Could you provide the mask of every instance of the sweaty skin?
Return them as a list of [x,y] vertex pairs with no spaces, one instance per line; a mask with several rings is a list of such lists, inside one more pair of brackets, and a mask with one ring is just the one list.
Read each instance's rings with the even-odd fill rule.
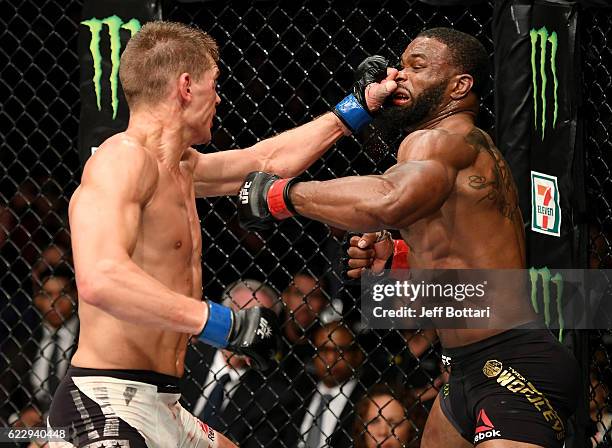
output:
[[198,81],[186,73],[168,84],[168,97],[153,106],[142,103],[132,110],[128,130],[106,140],[86,163],[81,183],[71,199],[69,210],[79,301],[80,331],[78,349],[71,362],[74,366],[99,369],[133,369],[148,370],[179,377],[183,374],[185,353],[189,336],[201,332],[208,318],[206,305],[202,302],[201,231],[194,198],[237,193],[243,178],[252,170],[272,171],[283,177],[297,175],[323,154],[345,131],[338,118],[330,112],[300,127],[263,141],[247,149],[200,154],[190,145],[210,142],[210,130],[219,98],[215,91],[218,68],[214,66]]
[[[441,103],[420,122],[412,124],[398,151],[397,164],[382,175],[348,177],[324,182],[297,183],[290,191],[290,199],[299,214],[339,228],[368,232],[397,228],[410,248],[409,266],[418,269],[525,269],[525,234],[515,186],[509,168],[487,134],[474,125],[479,100],[471,90],[473,77],[461,73],[449,64],[450,59],[446,45],[434,39],[419,37],[409,44],[402,57],[403,68],[395,79],[398,86],[396,92],[405,96],[395,98],[395,105],[413,104],[422,92],[441,83],[446,85]],[[462,437],[441,411],[438,395],[429,416],[421,443],[422,448],[456,447],[465,448],[473,446]],[[523,306],[526,295],[518,289],[514,293],[495,296],[496,303],[506,307],[492,319],[492,327],[505,328],[534,320],[536,316],[528,306]],[[355,268],[380,266],[389,254],[389,248],[378,247],[371,235],[364,235],[365,247],[352,247],[350,270],[356,277]],[[504,331],[500,329],[437,329],[443,347],[465,346]],[[538,445],[496,438],[480,444],[480,448],[538,448]]]
[[[411,126],[398,151],[397,164],[382,175],[350,177],[323,182],[298,183],[291,189],[290,198],[298,214],[341,228],[367,232],[397,228],[410,248],[410,267],[418,269],[468,268],[487,269],[519,269],[525,267],[525,235],[514,182],[505,162],[487,134],[474,125],[479,100],[471,90],[473,79],[452,67],[446,45],[432,38],[420,37],[409,43],[402,57],[403,68],[395,79],[398,86],[395,105],[413,104],[422,92],[441,83],[446,83],[441,103],[421,121]],[[421,443],[422,448],[456,447],[465,448],[474,446],[465,440],[442,413],[438,395],[429,414]],[[355,268],[380,266],[389,254],[389,248],[375,242],[371,235],[364,235],[365,247],[351,247],[349,268],[356,277]],[[522,306],[526,297],[519,292],[494,298],[507,308],[496,317],[504,320],[497,328],[508,328],[508,322],[523,323],[536,319],[531,308]],[[499,329],[481,329],[459,330],[437,329],[443,347],[456,347],[476,342],[503,331]],[[480,448],[538,448],[538,445],[496,438],[480,444]]]
[[[299,214],[340,228],[368,232],[397,228],[410,248],[410,266],[416,269],[519,269],[525,267],[524,230],[515,187],[509,168],[487,134],[476,127],[474,122],[478,107],[477,97],[471,91],[471,77],[454,72],[449,64],[446,46],[435,39],[417,38],[407,47],[402,59],[404,67],[397,76],[398,92],[403,93],[412,101],[418,93],[450,76],[442,105],[422,123],[416,123],[402,142],[398,151],[397,164],[381,175],[347,177],[323,182],[298,183],[291,189],[291,200]],[[525,297],[516,295],[496,298],[506,309],[496,317],[504,319],[496,329],[476,330],[437,330],[444,347],[463,346],[501,332],[500,328],[508,328],[508,322],[524,323],[534,319],[534,315],[521,306]]]

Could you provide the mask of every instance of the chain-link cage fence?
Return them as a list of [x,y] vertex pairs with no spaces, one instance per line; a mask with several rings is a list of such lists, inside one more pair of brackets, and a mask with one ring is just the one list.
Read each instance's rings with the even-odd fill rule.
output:
[[[583,105],[585,114],[584,141],[586,156],[586,175],[589,233],[589,268],[606,269],[612,268],[612,206],[610,202],[611,195],[612,139],[610,132],[612,125],[612,13],[595,10],[588,10],[583,13],[580,30],[582,56],[584,61],[584,96]],[[590,416],[593,423],[592,434],[592,446],[603,447],[612,446],[612,421],[610,405],[610,387],[612,383],[612,366],[610,362],[612,335],[611,330],[597,330],[590,335],[590,349],[592,362],[590,366]]]
[[[440,363],[440,348],[430,332],[364,331],[359,327],[359,287],[345,280],[341,269],[343,232],[306,219],[289,219],[270,231],[249,234],[238,227],[234,199],[223,197],[197,201],[202,227],[204,296],[218,302],[229,296],[237,302],[246,278],[246,290],[269,296],[282,305],[283,325],[278,367],[264,375],[250,369],[226,391],[232,399],[220,399],[220,409],[211,409],[216,384],[233,380],[211,374],[219,355],[199,343],[189,345],[183,389],[183,405],[244,446],[293,446],[310,442],[304,428],[314,427],[322,406],[336,412],[337,423],[329,441],[333,446],[364,446],[367,437],[375,437],[372,410],[397,426],[388,436],[400,439],[408,446],[418,446],[427,412],[446,375]],[[2,4],[2,133],[6,143],[1,152],[3,172],[0,193],[0,273],[2,300],[0,304],[0,426],[19,425],[41,426],[59,375],[66,369],[77,339],[76,300],[66,216],[68,201],[80,178],[77,150],[79,91],[77,42],[82,2],[8,0]],[[248,147],[259,140],[308,121],[330,109],[349,89],[355,67],[369,54],[383,54],[395,65],[408,41],[424,28],[448,25],[477,36],[493,57],[491,30],[492,1],[473,7],[434,8],[415,1],[308,2],[300,1],[169,3],[163,6],[165,19],[199,25],[218,41],[221,53],[220,103],[212,145],[199,149],[204,152]],[[606,230],[610,218],[607,151],[611,145],[606,126],[610,121],[609,48],[605,45],[611,22],[594,14],[584,21],[585,68],[589,89],[587,108],[592,119],[587,130],[590,194],[600,218],[594,234],[603,261],[611,252]],[[304,178],[322,180],[346,175],[380,173],[394,162],[395,143],[366,132],[363,138],[345,138],[305,172]],[[607,415],[609,374],[608,333],[593,334],[593,418],[602,432],[608,425]],[[492,92],[483,96],[479,126],[492,130]],[[345,385],[339,391],[320,380],[333,375]],[[319,359],[337,367],[328,371]],[[257,286],[262,281],[270,290]]]

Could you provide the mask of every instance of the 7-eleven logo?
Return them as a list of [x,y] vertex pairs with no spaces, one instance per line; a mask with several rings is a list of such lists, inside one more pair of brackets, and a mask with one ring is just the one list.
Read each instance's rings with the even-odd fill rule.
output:
[[560,236],[561,215],[560,208],[559,191],[556,177],[532,171],[531,174],[532,218],[531,227],[533,231],[556,236]]
[[495,429],[493,424],[487,415],[484,409],[481,409],[478,414],[475,432],[474,443],[476,443],[479,441],[495,437],[501,437],[501,432]]

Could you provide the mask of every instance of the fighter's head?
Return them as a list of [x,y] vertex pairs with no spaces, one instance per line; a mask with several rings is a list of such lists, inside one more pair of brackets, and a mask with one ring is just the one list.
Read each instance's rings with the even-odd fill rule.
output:
[[395,129],[414,129],[438,117],[459,109],[468,108],[477,110],[479,96],[488,78],[488,57],[485,49],[477,39],[465,33],[449,28],[434,28],[420,33],[408,46],[402,55],[400,70],[396,80],[399,87],[389,99],[385,109],[377,123],[379,127]]
[[218,59],[218,47],[213,38],[199,29],[179,23],[160,21],[146,23],[141,29],[128,43],[121,57],[119,75],[129,108],[132,112],[142,106],[155,107],[167,101],[175,105],[181,115],[174,118],[183,120],[185,125],[194,135],[195,143],[208,143],[211,138],[211,128],[216,106],[221,101],[216,92],[216,82],[219,72],[217,65]]

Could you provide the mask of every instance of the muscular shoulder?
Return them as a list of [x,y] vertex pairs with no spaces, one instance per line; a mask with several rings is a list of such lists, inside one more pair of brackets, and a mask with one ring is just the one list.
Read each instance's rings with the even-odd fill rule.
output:
[[201,154],[193,147],[189,147],[185,152],[182,157],[181,162],[183,167],[191,172],[193,172]]
[[156,188],[159,175],[157,161],[142,145],[124,133],[120,133],[106,140],[90,158],[85,165],[81,183],[81,187],[96,187],[104,189],[118,189],[131,191],[137,200],[141,201],[150,198]]
[[437,160],[445,164],[449,164],[459,170],[471,165],[477,157],[477,152],[467,140],[465,135],[457,133],[444,129],[432,129],[430,130],[422,130],[414,132],[407,136],[401,143],[398,153],[398,161],[408,161]]

